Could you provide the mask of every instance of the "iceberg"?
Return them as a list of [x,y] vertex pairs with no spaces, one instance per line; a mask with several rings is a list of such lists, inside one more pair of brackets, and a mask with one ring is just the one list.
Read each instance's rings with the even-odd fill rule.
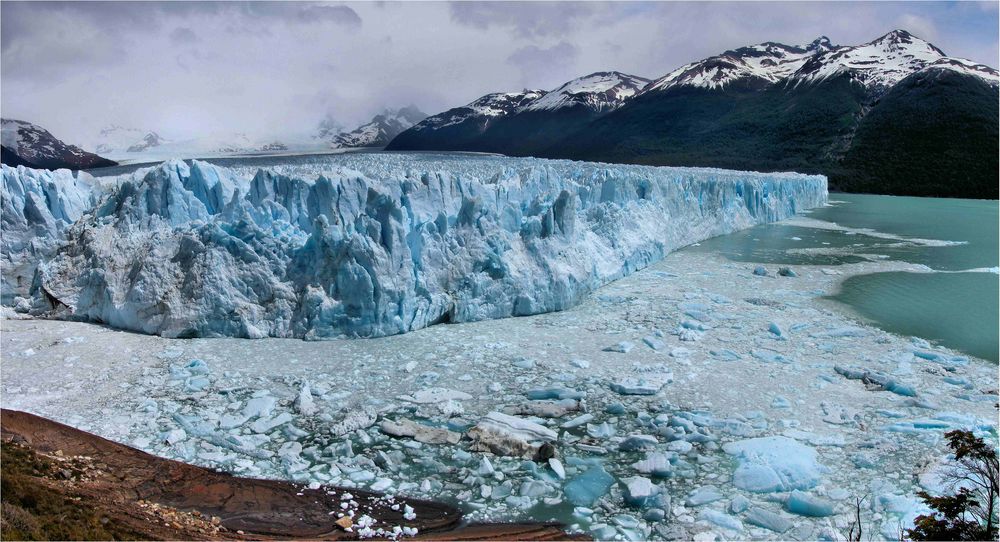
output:
[[733,475],[733,483],[737,488],[756,493],[767,493],[811,489],[819,483],[821,475],[825,470],[817,461],[817,454],[814,449],[785,436],[772,436],[755,438],[723,444],[724,451],[738,459],[739,465]]
[[652,264],[672,250],[714,236],[781,219],[826,203],[826,177],[786,173],[758,173],[705,169],[615,165],[519,158],[471,157],[430,159],[401,153],[343,156],[320,164],[275,166],[256,170],[220,167],[198,161],[171,161],[99,183],[86,175],[3,167],[3,258],[23,262],[32,242],[47,249],[34,252],[37,270],[4,266],[4,281],[30,292],[34,314],[85,320],[167,337],[295,337],[309,339],[387,336],[446,322],[464,322],[541,313],[571,308],[594,289]]

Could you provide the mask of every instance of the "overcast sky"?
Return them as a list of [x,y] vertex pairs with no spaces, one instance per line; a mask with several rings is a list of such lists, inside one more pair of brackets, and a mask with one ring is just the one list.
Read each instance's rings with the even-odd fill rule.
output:
[[654,79],[685,63],[741,46],[766,41],[806,43],[824,34],[837,44],[860,44],[900,27],[932,42],[947,53],[997,67],[999,54],[997,2],[951,2],[847,3],[823,2],[765,3],[440,3],[436,2],[320,3],[130,3],[120,2],[26,3],[0,2],[2,116],[36,122],[69,142],[85,143],[105,125],[116,124],[160,132],[178,139],[206,133],[235,132],[279,137],[311,133],[326,114],[351,127],[384,108],[414,104],[430,114],[461,105],[489,92],[530,88],[552,89],[568,79],[596,71],[614,69]]

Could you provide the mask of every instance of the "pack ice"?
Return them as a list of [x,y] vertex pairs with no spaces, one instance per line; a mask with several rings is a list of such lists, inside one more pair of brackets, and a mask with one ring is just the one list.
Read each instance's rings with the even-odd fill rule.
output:
[[328,338],[385,336],[444,322],[464,322],[561,310],[572,306],[593,289],[649,265],[678,247],[765,222],[779,220],[827,201],[826,177],[786,173],[768,174],[707,169],[625,166],[548,160],[472,157],[431,160],[396,154],[366,154],[310,167],[276,166],[260,170],[229,169],[202,162],[171,161],[102,184],[85,174],[3,167],[4,300],[32,313],[92,321],[167,337],[207,336]]

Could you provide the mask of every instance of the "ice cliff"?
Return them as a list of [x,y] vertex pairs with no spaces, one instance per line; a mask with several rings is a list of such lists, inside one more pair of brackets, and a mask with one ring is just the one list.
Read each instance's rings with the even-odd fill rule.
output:
[[34,313],[106,323],[112,326],[171,337],[211,336],[332,338],[382,336],[410,331],[441,322],[462,322],[539,313],[570,308],[593,289],[651,264],[678,247],[761,223],[782,219],[827,201],[826,177],[786,173],[768,174],[705,169],[622,166],[562,161],[476,157],[437,159],[404,155],[369,154],[344,157],[321,166],[276,166],[255,171],[173,161],[101,184],[84,175],[3,167],[4,301],[16,295],[31,296],[19,306]]

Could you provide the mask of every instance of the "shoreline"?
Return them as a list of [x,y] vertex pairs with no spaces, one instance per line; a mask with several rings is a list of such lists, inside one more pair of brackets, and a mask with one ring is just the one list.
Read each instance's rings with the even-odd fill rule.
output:
[[[344,439],[329,438],[328,428],[346,414],[371,406],[382,420],[413,420],[463,433],[488,412],[536,407],[539,401],[524,397],[529,390],[569,389],[585,396],[583,410],[555,418],[529,417],[561,432],[557,447],[571,481],[596,460],[617,479],[588,517],[565,501],[564,482],[543,466],[530,473],[518,461],[487,454],[498,470],[510,468],[513,494],[500,500],[480,494],[503,485],[477,472],[478,453],[466,459],[465,444],[437,446],[385,435],[377,424],[350,435],[357,455],[331,457],[341,474],[319,474],[362,487],[369,471],[391,483],[391,492],[462,502],[474,521],[562,521],[573,531],[595,536],[660,537],[716,532],[730,537],[807,538],[837,532],[847,519],[848,496],[868,492],[908,504],[866,511],[866,520],[882,526],[915,516],[920,467],[943,456],[939,433],[953,426],[987,428],[996,398],[995,365],[872,328],[822,299],[850,275],[911,267],[903,262],[865,262],[835,266],[841,275],[825,275],[824,266],[792,265],[799,277],[762,277],[751,275],[753,264],[733,263],[717,255],[679,251],[655,265],[603,287],[578,306],[565,311],[520,318],[431,327],[408,334],[365,341],[308,342],[283,339],[172,339],[121,333],[82,323],[29,320],[4,322],[7,352],[24,352],[22,345],[40,344],[26,364],[5,362],[4,404],[53,413],[65,411],[59,405],[79,404],[84,391],[64,383],[73,376],[52,377],[51,371],[74,373],[85,363],[96,378],[83,401],[92,414],[73,423],[159,453],[252,476],[295,477],[275,462],[242,459],[228,450],[208,451],[195,434],[177,446],[159,446],[150,438],[176,423],[174,414],[216,425],[255,395],[277,398],[277,412],[293,412],[294,427],[309,434],[293,438],[277,429],[262,446],[275,451],[282,442],[301,441],[303,462],[319,465],[304,455],[311,447],[337,456]],[[835,503],[835,515],[815,520],[784,512],[781,502],[790,493],[756,494],[733,487],[733,457],[723,451],[727,443],[780,435],[814,450],[824,472],[807,491]],[[660,441],[654,450],[679,450],[671,477],[653,480],[674,502],[663,507],[668,521],[645,519],[649,508],[624,504],[624,480],[643,475],[632,465],[650,451],[618,451],[628,436],[642,433]],[[781,516],[791,529],[780,533],[740,521],[743,515],[729,513],[726,498],[700,503],[690,495],[708,486]],[[916,397],[872,389],[833,370],[840,365],[882,372],[914,388]],[[183,391],[184,381],[170,383],[170,370],[196,357],[212,368],[208,390]],[[608,386],[627,377],[651,377],[668,370],[672,377],[651,395],[621,395]],[[666,435],[658,419],[699,419],[698,433],[712,439],[694,443]],[[470,396],[453,402],[421,404],[401,398],[441,386]],[[308,379],[320,418],[296,414],[294,401]],[[364,464],[381,451],[404,459],[401,472]],[[101,363],[93,355],[111,340],[127,363]],[[28,381],[62,383],[52,395],[22,386]],[[706,319],[705,330],[684,334],[677,331],[695,320],[690,313]],[[442,482],[428,491],[409,480],[423,477]],[[560,427],[588,412],[594,420],[569,428]],[[143,410],[141,397],[159,403],[153,413]],[[607,350],[620,342],[633,343],[625,352]],[[939,356],[945,363],[925,359],[915,354]],[[250,437],[254,433],[245,427],[233,430]],[[767,330],[775,322],[784,337]],[[536,488],[540,497],[524,497]]]

